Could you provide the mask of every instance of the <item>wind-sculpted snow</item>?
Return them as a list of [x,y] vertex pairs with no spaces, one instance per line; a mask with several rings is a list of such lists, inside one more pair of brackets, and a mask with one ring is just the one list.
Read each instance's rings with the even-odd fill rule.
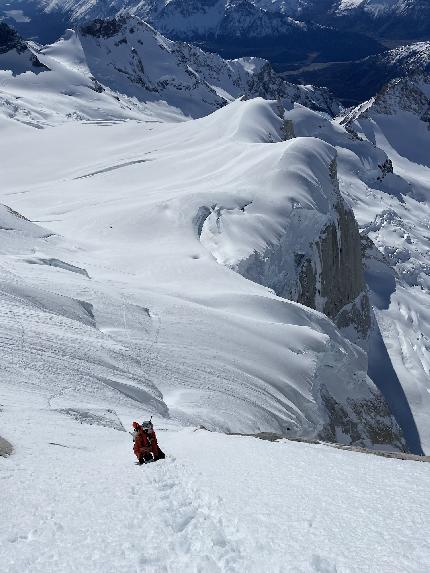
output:
[[[217,261],[204,241],[205,215],[214,212],[230,213],[222,239],[223,251],[231,263],[282,237],[291,212],[302,212],[304,244],[313,240],[315,232],[334,217],[332,205],[337,192],[333,184],[331,165],[336,150],[322,141],[305,139],[282,142],[284,124],[277,103],[257,100],[235,102],[202,120],[175,124],[72,125],[41,130],[20,130],[2,151],[9,167],[4,174],[4,197],[11,206],[47,227],[56,234],[40,243],[22,242],[21,252],[7,257],[10,275],[7,283],[35,284],[46,301],[42,309],[34,305],[35,297],[16,298],[4,336],[6,349],[18,338],[23,341],[18,354],[6,356],[12,383],[22,385],[27,381],[44,388],[54,387],[53,407],[73,406],[74,396],[88,395],[94,405],[118,395],[124,403],[145,403],[150,410],[187,422],[230,431],[273,431],[308,436],[323,434],[328,439],[400,449],[404,447],[398,427],[380,401],[377,390],[366,376],[366,354],[340,334],[330,320],[317,312],[277,297],[269,289],[251,282]],[[28,168],[18,174],[13,162],[17,147]],[[68,265],[29,264],[29,254],[37,259],[62,261]],[[41,163],[37,148],[53,159],[49,172]],[[364,404],[372,404],[378,412],[378,424]],[[56,309],[60,298],[65,297],[64,313]],[[69,272],[72,267],[85,269],[87,274]],[[37,346],[37,336],[46,331]]]
[[[286,195],[280,194],[277,214],[280,220],[275,235],[271,230],[274,215],[271,208],[267,214],[264,208],[265,196],[249,200],[246,204],[234,209],[218,207],[207,213],[200,232],[201,241],[214,255],[218,261],[231,267],[247,278],[272,289],[278,295],[321,311],[334,320],[354,342],[366,344],[369,327],[369,312],[362,267],[360,237],[352,212],[345,207],[338,188],[335,151],[317,140],[308,140],[304,146],[302,139],[290,141],[287,151],[278,164],[275,177],[288,189],[288,206],[281,204]],[[306,171],[305,166],[313,167]]]

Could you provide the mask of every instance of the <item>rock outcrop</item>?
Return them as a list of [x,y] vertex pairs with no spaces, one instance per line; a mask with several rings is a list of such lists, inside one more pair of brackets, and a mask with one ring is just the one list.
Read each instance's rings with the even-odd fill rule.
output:
[[10,456],[13,452],[13,446],[6,440],[0,436],[0,457],[6,457]]
[[345,204],[339,193],[335,160],[330,167],[331,182],[336,190],[337,200],[333,210],[334,218],[322,228],[317,239],[309,243],[307,250],[292,252],[290,239],[292,234],[301,232],[302,214],[297,209],[291,216],[288,230],[278,243],[270,246],[262,253],[255,252],[236,266],[236,270],[247,278],[272,289],[277,295],[323,312],[334,321],[352,341],[365,345],[370,326],[370,309],[363,272],[360,234],[353,213]]
[[4,69],[11,70],[14,76],[29,71],[36,73],[48,70],[48,69],[28,47],[26,43],[22,40],[15,30],[11,28],[4,22],[0,22],[0,69]]

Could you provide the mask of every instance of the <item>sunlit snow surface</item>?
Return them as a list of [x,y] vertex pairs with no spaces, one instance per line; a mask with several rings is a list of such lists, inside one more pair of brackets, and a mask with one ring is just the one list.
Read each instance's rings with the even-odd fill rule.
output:
[[[220,429],[240,431],[273,430],[314,436],[323,422],[318,387],[325,382],[340,401],[361,394],[366,367],[365,353],[344,339],[327,318],[314,311],[278,298],[271,291],[247,280],[219,263],[199,237],[199,215],[202,207],[225,209],[239,219],[236,225],[227,222],[221,250],[232,262],[264,247],[280,235],[291,211],[300,204],[304,213],[309,212],[317,229],[318,218],[329,217],[334,192],[328,169],[335,149],[321,141],[305,139],[281,142],[279,133],[282,123],[275,112],[276,104],[255,100],[235,103],[202,120],[178,124],[126,123],[115,125],[74,124],[40,131],[16,125],[1,153],[5,159],[3,201],[45,228],[37,238],[30,222],[19,232],[7,221],[1,231],[5,242],[4,275],[4,346],[11,383],[18,384],[32,383],[57,390],[52,403],[61,405],[87,392],[95,402],[116,392],[145,404],[150,400],[154,411]],[[19,171],[17,161],[26,168]]]
[[159,442],[168,457],[163,461],[141,467],[135,465],[130,434],[118,430],[121,421],[127,429],[134,417],[140,418],[148,412],[118,405],[117,415],[81,403],[83,424],[68,412],[49,409],[49,393],[27,389],[19,392],[2,388],[1,428],[7,429],[6,437],[17,446],[14,456],[0,461],[2,496],[0,531],[1,569],[10,573],[86,572],[103,573],[185,573],[259,573],[263,571],[285,573],[322,573],[340,571],[344,573],[382,572],[423,573],[430,569],[429,525],[430,464],[389,459],[292,442],[268,443],[250,437],[228,436],[191,428],[185,429],[156,417]]
[[[321,420],[314,389],[322,380],[332,384],[345,396],[355,396],[354,372],[366,367],[364,353],[343,338],[327,318],[303,306],[283,301],[219,263],[199,240],[197,215],[201,206],[224,206],[243,218],[239,243],[231,240],[231,257],[277,236],[282,218],[294,204],[321,214],[328,208],[331,187],[322,184],[335,149],[322,141],[304,138],[282,143],[279,136],[280,121],[273,103],[259,101],[237,102],[205,119],[172,125],[129,121],[113,125],[80,123],[37,130],[9,120],[1,124],[8,136],[2,143],[3,172],[2,201],[33,220],[29,222],[4,206],[0,211],[2,248],[0,434],[16,448],[10,459],[0,459],[0,473],[7,495],[2,501],[0,528],[0,562],[8,572],[88,571],[152,573],[274,571],[373,571],[376,563],[380,571],[425,571],[429,562],[427,531],[428,464],[389,460],[290,442],[274,444],[193,429],[200,424],[210,429],[243,431],[271,430],[313,435]],[[166,461],[143,467],[135,466],[130,435],[120,430],[153,413]],[[318,177],[303,167],[311,160]]]
[[[425,211],[404,180],[392,176],[373,187],[384,152],[345,146],[345,130],[322,116],[297,107],[291,114],[298,139],[282,142],[279,105],[261,100],[235,102],[205,119],[166,124],[165,119],[183,120],[183,115],[167,104],[145,105],[109,91],[101,93],[73,56],[65,67],[50,50],[52,73],[1,74],[3,83],[0,150],[1,180],[0,206],[0,435],[13,445],[16,453],[0,462],[2,494],[0,510],[0,567],[7,571],[182,572],[329,572],[425,572],[429,570],[429,464],[391,460],[290,442],[275,444],[194,429],[200,425],[212,430],[248,432],[263,430],[313,436],[322,425],[319,385],[325,382],[341,403],[366,386],[364,352],[343,338],[329,319],[305,307],[279,299],[272,292],[241,277],[226,266],[278,239],[292,209],[300,208],[313,217],[315,228],[306,227],[303,238],[312,240],[322,220],[330,220],[333,188],[328,169],[337,152],[341,187],[363,224],[375,224],[373,237],[389,247],[392,230],[387,218],[386,233],[378,232],[383,193],[389,189],[392,203],[403,193],[416,223]],[[417,356],[426,359],[426,292],[400,282],[394,296],[402,303],[395,321],[386,313],[377,319],[398,375],[410,399],[422,437],[426,438],[426,410],[419,407],[424,388]],[[135,465],[128,430],[132,421],[153,414],[166,461],[140,468]],[[401,336],[415,369],[403,361],[396,365],[397,339],[390,346],[384,319],[402,327]],[[217,236],[216,210],[226,213],[221,234]],[[411,370],[417,382],[415,402],[411,390]],[[423,335],[419,344],[412,342],[418,331]],[[205,226],[204,215],[210,214],[210,226]],[[75,87],[64,93],[65,83]]]

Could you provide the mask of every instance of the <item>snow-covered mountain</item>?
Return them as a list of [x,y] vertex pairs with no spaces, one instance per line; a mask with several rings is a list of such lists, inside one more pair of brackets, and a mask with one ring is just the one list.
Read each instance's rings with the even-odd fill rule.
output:
[[[356,59],[382,51],[382,47],[377,41],[354,32],[338,31],[330,27],[298,21],[279,12],[272,12],[261,9],[248,0],[177,0],[153,2],[133,0],[112,2],[80,0],[59,0],[55,3],[44,0],[11,0],[11,6],[25,14],[27,8],[54,19],[57,14],[61,21],[68,20],[70,28],[95,19],[107,19],[123,15],[136,15],[147,21],[161,32],[176,40],[199,42],[201,46],[229,58],[248,56],[256,56],[269,59],[280,68],[291,62],[305,62],[318,56],[320,61],[340,61]],[[25,37],[29,36],[27,29],[33,34],[30,17],[28,22],[21,20],[14,23]],[[39,41],[54,41],[52,35],[39,26]]]
[[259,7],[272,12],[279,12],[291,17],[307,21],[311,20],[341,29],[353,31],[399,40],[412,40],[421,39],[428,40],[430,36],[430,6],[427,0],[253,0],[254,4]]
[[[70,320],[75,321],[64,336],[64,352],[79,364],[88,345],[96,344],[83,381],[76,381],[74,368],[64,373],[62,363],[41,362],[41,370],[33,372],[38,385],[52,385],[45,372],[53,370],[60,385],[74,394],[94,376],[98,390],[89,388],[91,395],[113,388],[142,402],[149,400],[157,412],[230,430],[269,429],[335,440],[403,449],[402,434],[381,396],[367,376],[366,343],[369,326],[369,308],[364,284],[358,232],[352,213],[344,204],[337,185],[335,149],[320,141],[292,139],[291,123],[283,118],[284,108],[292,109],[294,93],[308,104],[315,93],[309,87],[297,90],[278,80],[264,62],[252,60],[228,62],[190,46],[171,42],[136,17],[91,24],[48,47],[29,45],[46,68],[42,74],[2,72],[5,87],[3,128],[11,133],[5,153],[15,155],[14,141],[20,141],[20,160],[28,165],[20,181],[13,166],[4,180],[9,207],[35,220],[49,221],[50,232],[43,229],[35,235],[22,228],[22,243],[9,233],[11,251],[21,266],[7,284],[24,284],[25,310],[19,301],[13,316],[39,309],[54,315],[50,350],[57,344],[58,330]],[[169,125],[157,122],[205,114],[233,99],[228,90],[244,90],[250,95],[260,90],[275,90],[278,100],[270,103],[261,100],[237,101],[198,122]],[[323,344],[295,337],[283,359],[273,359],[290,337],[283,324],[306,325]],[[55,154],[57,167],[47,174],[34,147],[38,140],[44,153]],[[27,328],[30,348],[43,324],[43,314]],[[295,300],[322,311],[336,321],[342,335],[327,318],[285,300]],[[44,133],[28,128],[15,129],[11,118],[32,126],[48,127]],[[138,124],[99,127],[111,120],[138,119]],[[106,366],[100,356],[109,353],[113,343],[121,345]],[[21,187],[35,184],[24,202],[20,203]],[[157,356],[145,362],[135,357],[146,355],[156,345]],[[255,345],[256,363],[249,363],[249,344]],[[15,230],[10,210],[3,229]],[[285,312],[280,325],[271,332],[274,317]],[[252,343],[237,335],[242,329],[249,330]],[[139,368],[148,383],[137,382]],[[57,154],[59,136],[66,146]],[[99,264],[116,272],[97,271]],[[378,420],[369,415],[369,408],[378,412]],[[75,126],[58,125],[73,118]],[[75,335],[86,341],[75,347]],[[166,328],[161,342],[160,320]],[[60,297],[67,297],[63,313]],[[274,343],[262,344],[261,335]],[[267,399],[256,398],[265,389]],[[51,271],[60,273],[56,284]],[[239,344],[231,355],[233,339]],[[71,273],[76,284],[70,291]],[[264,374],[268,360],[271,374]]]
[[[428,467],[430,447],[430,302],[430,162],[430,80],[427,74],[393,80],[378,95],[352,109],[339,111],[326,90],[293,86],[278,77],[266,61],[254,58],[225,60],[189,44],[169,40],[139,18],[126,16],[88,24],[47,46],[23,41],[5,25],[0,25],[0,365],[0,478],[2,485],[0,564],[6,571],[143,573],[300,571],[312,573],[378,571],[422,573],[430,568],[427,534],[430,524]],[[152,416],[166,460],[140,467],[133,465],[131,422]]]
[[[409,183],[410,191],[394,202],[384,201],[384,207],[365,228],[367,234],[383,254],[388,265],[396,271],[397,287],[390,300],[380,301],[377,307],[376,315],[394,368],[407,396],[420,432],[423,447],[428,448],[428,413],[430,404],[428,384],[430,371],[430,339],[428,301],[430,282],[430,266],[429,262],[430,238],[428,233],[430,217],[429,201],[430,197],[430,164],[428,151],[430,147],[430,76],[425,75],[394,80],[374,98],[345,117],[343,123],[360,137],[372,142],[385,151],[392,163],[394,171]],[[381,293],[376,280],[370,286]]]
[[375,33],[381,37],[405,40],[430,39],[430,5],[427,0],[341,0],[334,7],[335,16],[340,26],[345,27],[351,26],[357,30],[366,30]]
[[[146,98],[152,92],[172,103],[176,97],[168,94],[175,91],[177,99],[184,92],[184,102],[177,106],[185,110],[187,101],[191,107],[196,101],[207,106],[204,112],[208,113],[237,97],[261,97],[281,100],[287,108],[295,101],[335,114],[339,108],[326,89],[316,90],[310,86],[297,86],[286,82],[277,76],[267,61],[252,57],[227,61],[215,54],[208,53],[190,44],[168,40],[143,21],[136,17],[123,17],[109,21],[98,20],[80,29],[80,39],[89,67],[94,75],[104,84],[142,99],[142,88]],[[190,114],[191,116],[202,115],[202,110]]]
[[[0,71],[3,85],[1,97],[3,113],[26,122],[55,123],[64,119],[101,119],[110,120],[130,118],[171,118],[198,117],[208,114],[238,97],[262,97],[279,100],[289,109],[296,100],[307,106],[335,115],[340,110],[338,105],[326,89],[315,89],[311,86],[294,86],[277,76],[267,61],[254,58],[226,61],[214,54],[206,53],[193,45],[170,41],[138,18],[130,17],[107,21],[97,21],[86,26],[78,34],[70,30],[54,44],[42,47],[33,43],[25,44],[3,23],[3,29],[8,31],[8,40],[1,43],[3,52],[0,56],[5,71]],[[23,74],[30,67],[43,75]],[[20,48],[9,43],[12,36]]]

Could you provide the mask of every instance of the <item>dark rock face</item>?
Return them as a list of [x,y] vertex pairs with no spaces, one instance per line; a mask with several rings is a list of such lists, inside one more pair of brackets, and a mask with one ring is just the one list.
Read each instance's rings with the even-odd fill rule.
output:
[[114,36],[120,32],[122,28],[126,23],[126,18],[117,18],[104,20],[102,19],[97,19],[90,23],[86,25],[81,27],[82,34],[96,37],[97,38],[109,38]]
[[[300,289],[298,301],[304,304],[311,302],[310,306],[322,311],[336,322],[340,328],[354,326],[362,338],[366,337],[370,327],[370,308],[365,285],[361,255],[361,242],[358,227],[353,214],[340,200],[336,207],[338,217],[337,224],[330,224],[324,231],[319,242],[315,244],[321,267],[321,272],[319,278],[315,271],[311,260],[307,260],[304,269],[299,275]],[[319,288],[315,291],[319,279]],[[313,269],[314,275],[310,277]]]
[[13,446],[6,440],[0,436],[0,456],[2,457],[6,457],[10,456],[13,452]]
[[321,389],[321,396],[329,417],[318,437],[323,441],[332,442],[339,442],[339,433],[350,436],[351,442],[356,446],[366,447],[363,436],[368,437],[374,446],[391,444],[401,452],[408,451],[400,429],[392,415],[382,395],[378,392],[371,392],[370,398],[360,400],[348,399],[346,405],[338,402],[323,385]]
[[20,56],[18,59],[21,63],[15,68],[13,63],[10,62],[13,75],[23,73],[28,70],[30,70],[34,73],[38,73],[49,70],[28,47],[15,30],[3,22],[0,22],[0,54],[7,59],[11,52],[13,57],[13,52]]
[[379,165],[378,166],[381,171],[381,176],[376,179],[381,180],[385,177],[385,176],[391,173],[394,173],[393,165],[391,159],[387,158],[386,161]]
[[0,22],[0,54],[9,52],[14,49],[19,53],[24,53],[27,49],[26,45],[19,36],[16,31],[7,25],[6,23]]

